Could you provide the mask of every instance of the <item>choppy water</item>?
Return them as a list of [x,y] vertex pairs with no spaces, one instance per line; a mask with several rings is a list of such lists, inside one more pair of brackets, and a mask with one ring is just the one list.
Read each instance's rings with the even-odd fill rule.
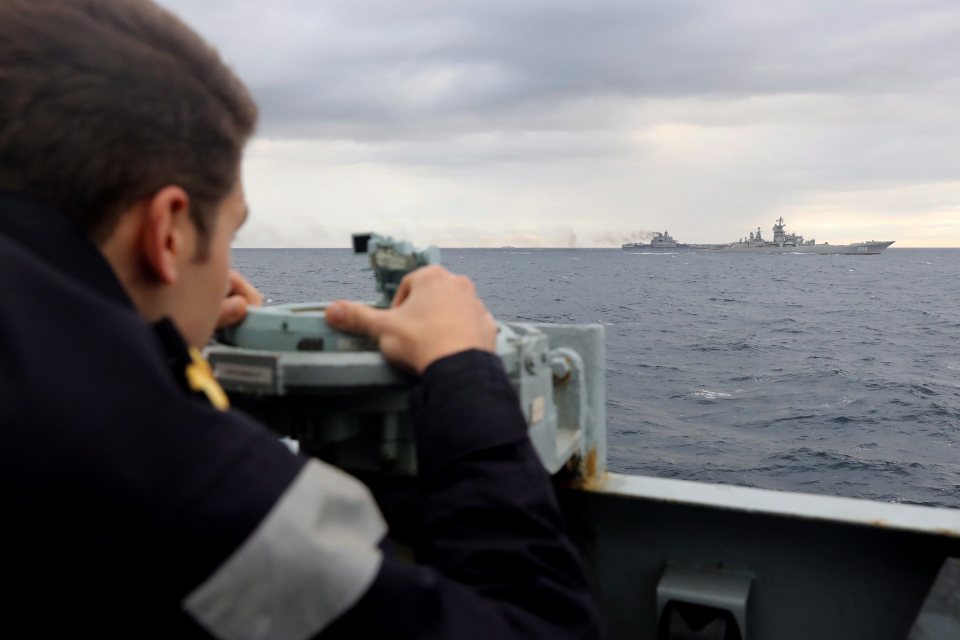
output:
[[[960,249],[892,249],[879,256],[831,256],[746,254],[632,253],[619,250],[450,250],[442,252],[446,266],[472,277],[497,319],[567,323],[603,323],[607,329],[609,466],[613,471],[960,508]],[[372,299],[372,278],[346,250],[235,250],[234,263],[275,303],[354,297]]]

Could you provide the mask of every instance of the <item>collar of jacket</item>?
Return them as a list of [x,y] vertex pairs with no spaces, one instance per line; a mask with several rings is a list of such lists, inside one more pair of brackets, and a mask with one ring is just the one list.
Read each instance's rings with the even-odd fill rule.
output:
[[133,309],[133,304],[111,267],[98,248],[80,229],[74,220],[54,207],[39,200],[8,191],[0,189],[0,232],[81,286],[91,288],[102,296]]
[[217,381],[210,366],[195,347],[189,347],[172,321],[165,317],[152,326],[159,340],[167,361],[168,367],[179,385],[184,391],[204,399],[219,410],[227,410],[230,405],[226,394]]
[[[90,288],[100,295],[137,313],[135,307],[109,264],[100,251],[71,218],[47,203],[9,191],[0,189],[0,232],[47,264],[66,276],[80,287]],[[164,318],[152,325],[171,372],[184,391],[202,396],[219,408],[225,408],[226,396],[215,382],[207,366],[198,353],[192,353],[170,318]]]

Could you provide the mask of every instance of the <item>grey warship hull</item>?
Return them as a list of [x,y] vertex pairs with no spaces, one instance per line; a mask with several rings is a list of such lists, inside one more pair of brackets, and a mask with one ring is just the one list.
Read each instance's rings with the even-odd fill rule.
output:
[[629,251],[640,251],[645,252],[649,251],[662,252],[690,251],[690,245],[678,242],[670,235],[668,231],[664,231],[663,233],[655,232],[650,243],[641,243],[633,242],[622,244],[621,249]]
[[692,245],[693,249],[705,252],[752,253],[776,253],[799,254],[836,255],[876,255],[881,253],[895,242],[893,241],[871,241],[842,245],[832,245],[828,244],[792,246],[769,243],[760,245],[745,243],[738,243],[707,245]]
[[878,255],[895,242],[893,241],[867,241],[842,245],[832,245],[828,243],[818,243],[814,240],[804,240],[803,236],[786,231],[784,220],[781,216],[773,225],[773,241],[766,240],[763,236],[760,228],[736,242],[717,244],[680,244],[667,232],[655,233],[649,244],[632,242],[621,245],[622,249],[628,251],[653,252],[690,252],[755,253],[811,254],[822,255]]
[[764,238],[759,227],[746,237],[735,242],[720,244],[708,244],[690,245],[697,250],[704,252],[805,254],[827,255],[878,255],[895,242],[893,241],[877,241],[873,240],[841,245],[832,245],[828,243],[818,243],[812,239],[806,241],[802,235],[787,231],[782,215],[773,225],[773,241]]
[[681,244],[671,247],[653,246],[646,244],[624,244],[621,248],[626,251],[655,252],[662,253],[684,251],[684,252],[693,250],[692,246],[685,244]]

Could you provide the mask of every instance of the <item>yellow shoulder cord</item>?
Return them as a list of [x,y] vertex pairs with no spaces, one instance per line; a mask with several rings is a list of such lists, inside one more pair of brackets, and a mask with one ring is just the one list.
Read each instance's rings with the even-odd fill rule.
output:
[[209,364],[203,357],[199,350],[192,346],[188,349],[192,362],[185,368],[186,380],[191,390],[203,393],[214,407],[225,412],[229,407],[229,401],[227,395],[217,381]]

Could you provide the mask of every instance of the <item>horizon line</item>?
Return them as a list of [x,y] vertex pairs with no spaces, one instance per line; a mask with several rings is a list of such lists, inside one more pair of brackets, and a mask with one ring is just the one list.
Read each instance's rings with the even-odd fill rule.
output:
[[[503,245],[491,245],[489,246],[439,246],[440,250],[475,250],[498,249],[547,250],[622,250],[622,247],[608,246],[533,246]],[[255,246],[241,247],[232,247],[232,250],[314,250],[319,249],[353,251],[349,246],[318,246],[307,247],[299,246],[275,246],[259,247]],[[949,250],[960,249],[960,246],[890,246],[884,251],[911,249]]]

